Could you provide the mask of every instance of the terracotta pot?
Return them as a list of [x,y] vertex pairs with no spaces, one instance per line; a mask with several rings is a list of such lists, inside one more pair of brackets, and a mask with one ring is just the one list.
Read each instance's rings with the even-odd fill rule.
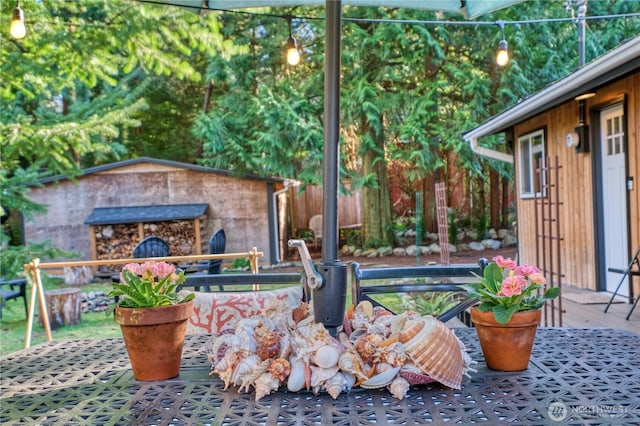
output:
[[481,312],[475,308],[471,308],[471,318],[475,326],[487,367],[494,370],[503,371],[518,371],[527,370],[537,328],[541,319],[541,310],[516,312],[509,323],[501,324],[496,321],[492,312]]
[[135,379],[145,381],[162,380],[175,377],[179,374],[182,352],[187,321],[191,317],[193,310],[193,301],[181,304],[152,308],[127,308],[117,307],[115,311],[115,321],[120,324]]

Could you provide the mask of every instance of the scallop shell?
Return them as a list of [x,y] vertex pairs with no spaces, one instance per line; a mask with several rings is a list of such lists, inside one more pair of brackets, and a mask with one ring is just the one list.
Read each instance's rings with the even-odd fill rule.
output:
[[461,389],[462,378],[465,368],[461,348],[458,340],[454,333],[443,323],[432,317],[426,317],[419,320],[408,321],[400,334],[400,341],[404,344],[406,353],[422,371],[437,381],[449,387],[456,389]]

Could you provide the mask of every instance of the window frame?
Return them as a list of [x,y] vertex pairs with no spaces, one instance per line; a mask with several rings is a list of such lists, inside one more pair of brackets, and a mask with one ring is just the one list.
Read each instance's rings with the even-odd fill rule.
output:
[[519,136],[517,141],[518,145],[518,174],[521,199],[529,199],[546,196],[546,177],[543,173],[542,180],[542,190],[540,187],[540,182],[536,177],[536,168],[540,167],[544,168],[546,159],[546,134],[545,129],[539,129]]

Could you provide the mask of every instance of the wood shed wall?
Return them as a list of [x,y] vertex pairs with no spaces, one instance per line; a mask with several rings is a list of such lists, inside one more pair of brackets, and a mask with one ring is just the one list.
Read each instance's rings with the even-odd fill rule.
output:
[[266,255],[260,261],[269,262],[268,205],[267,182],[255,179],[245,179],[153,163],[139,163],[81,176],[74,182],[63,180],[57,183],[49,183],[41,188],[33,188],[30,197],[33,201],[49,206],[47,213],[38,215],[31,221],[25,222],[25,238],[27,242],[38,242],[48,240],[56,247],[81,253],[81,258],[87,260],[91,258],[89,227],[84,222],[94,207],[126,206],[196,203],[209,203],[209,208],[202,224],[203,233],[202,238],[205,243],[218,228],[224,228],[227,236],[226,252],[246,252],[255,246]]
[[[581,288],[596,290],[596,274],[594,208],[592,161],[600,161],[594,158],[593,145],[599,143],[599,137],[595,138],[591,135],[591,151],[584,153],[577,153],[574,147],[566,147],[566,136],[568,132],[573,132],[578,120],[578,102],[570,101],[542,114],[521,123],[514,128],[514,139],[542,128],[546,128],[546,154],[554,163],[556,155],[561,168],[559,174],[559,199],[563,203],[560,209],[560,234],[562,238],[560,254],[562,261],[563,282]],[[639,194],[640,178],[640,73],[636,73],[598,90],[596,96],[587,100],[587,111],[626,98],[627,106],[627,151],[629,176],[635,176],[634,188],[629,194],[630,249],[637,248],[640,244],[640,198]],[[535,212],[534,208],[535,200],[521,198],[518,184],[517,205],[519,244],[519,259],[521,263],[534,264],[536,257]],[[517,166],[518,152],[516,152],[516,179],[519,179]],[[634,294],[639,294],[637,287]]]

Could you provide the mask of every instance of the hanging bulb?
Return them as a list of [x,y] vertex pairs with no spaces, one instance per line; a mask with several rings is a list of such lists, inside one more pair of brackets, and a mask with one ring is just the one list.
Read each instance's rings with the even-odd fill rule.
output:
[[499,45],[496,57],[496,62],[498,66],[502,67],[506,65],[509,61],[509,57],[508,46],[507,42],[504,39],[499,42]]
[[298,50],[296,40],[290,35],[287,41],[287,61],[289,65],[293,66],[297,65],[300,61],[300,54]]
[[16,2],[16,6],[13,13],[13,17],[10,24],[10,34],[13,38],[18,39],[23,39],[26,35],[26,30],[24,22],[24,15],[22,10],[19,6],[18,2]]

